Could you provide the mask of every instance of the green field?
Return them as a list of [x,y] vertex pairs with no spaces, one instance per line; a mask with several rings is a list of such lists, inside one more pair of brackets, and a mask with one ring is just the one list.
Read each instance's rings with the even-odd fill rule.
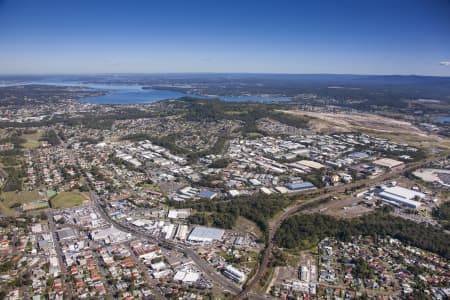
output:
[[79,205],[83,203],[83,201],[87,200],[89,199],[87,195],[77,192],[62,192],[53,197],[50,201],[51,207],[56,209],[61,208],[67,208]]
[[36,131],[35,133],[27,134],[22,135],[22,136],[26,141],[23,145],[23,147],[30,149],[34,148],[38,148],[40,146],[40,142],[39,140],[43,135],[44,134],[40,131]]
[[15,216],[17,212],[16,209],[25,203],[29,203],[44,198],[36,191],[32,191],[28,192],[4,192],[0,194],[0,213],[9,216]]
[[47,190],[47,198],[50,199],[58,193],[54,190]]

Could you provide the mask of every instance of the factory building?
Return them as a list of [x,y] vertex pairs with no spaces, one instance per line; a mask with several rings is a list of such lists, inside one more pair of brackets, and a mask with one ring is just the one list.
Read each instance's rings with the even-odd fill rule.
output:
[[291,191],[297,191],[295,192],[302,191],[316,189],[316,188],[311,182],[305,181],[304,182],[300,182],[290,183],[286,184],[286,188]]
[[386,168],[391,169],[393,169],[404,165],[405,164],[401,161],[396,160],[387,158],[382,158],[373,162],[374,165],[377,166]]
[[212,200],[213,199],[217,196],[217,193],[211,191],[205,190],[202,191],[198,193],[198,197]]
[[223,274],[227,277],[239,283],[245,281],[245,274],[242,272],[238,270],[231,265],[229,265],[223,270]]
[[224,233],[224,230],[215,228],[200,226],[196,226],[191,232],[188,238],[188,241],[194,242],[205,243],[210,243],[216,240],[221,240]]
[[421,203],[417,201],[412,200],[417,198],[422,199],[426,197],[423,193],[397,186],[393,186],[389,187],[385,186],[381,186],[378,195],[383,201],[399,206],[403,206],[416,209],[420,207]]

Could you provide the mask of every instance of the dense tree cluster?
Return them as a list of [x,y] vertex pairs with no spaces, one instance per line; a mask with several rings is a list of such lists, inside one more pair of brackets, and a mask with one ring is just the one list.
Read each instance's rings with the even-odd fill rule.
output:
[[294,216],[286,220],[275,235],[275,241],[278,246],[285,248],[308,248],[314,246],[322,239],[326,237],[334,237],[344,241],[350,241],[352,236],[365,235],[390,236],[410,245],[439,254],[446,258],[450,258],[450,235],[444,231],[430,225],[422,224],[396,217],[394,217],[385,211],[381,211],[370,214],[354,219],[346,220],[318,214]]
[[369,279],[374,278],[375,274],[373,270],[364,258],[359,257],[354,259],[353,258],[352,262],[354,266],[352,270],[352,275],[356,278],[362,278],[366,279],[367,278]]
[[154,136],[149,134],[143,133],[136,133],[138,134],[134,134],[128,135],[122,138],[122,140],[137,141],[149,140],[150,141],[154,144],[165,148],[169,150],[171,153],[176,154],[184,154],[188,153],[188,151],[176,145],[176,141],[178,137],[176,134],[172,134],[165,136]]
[[[212,224],[218,227],[226,228],[235,224],[238,217],[242,216],[256,223],[259,228],[265,233],[267,229],[267,221],[291,202],[287,197],[285,197],[278,195],[269,197],[262,194],[250,197],[241,197],[226,201],[220,201],[204,199],[196,201],[177,202],[173,201],[169,202],[169,205],[181,208],[192,208],[199,212],[205,212],[212,213]],[[202,217],[194,215],[191,221],[195,223],[204,224],[210,223],[211,220]],[[226,216],[222,218],[214,214]]]
[[448,201],[433,210],[433,215],[446,230],[450,230],[450,201]]
[[294,127],[302,128],[306,128],[310,119],[309,117],[303,116],[299,116],[289,115],[276,110],[284,107],[278,104],[230,102],[227,102],[216,99],[200,99],[188,97],[184,97],[178,102],[179,108],[183,108],[187,112],[184,117],[187,121],[208,121],[231,120],[241,121],[244,124],[242,130],[244,132],[260,132],[256,127],[256,121],[262,118],[270,118]]
[[52,129],[51,129],[47,131],[46,132],[40,139],[40,141],[46,141],[51,145],[53,146],[58,145],[60,144],[60,140],[56,132]]
[[22,148],[22,144],[26,142],[26,141],[21,135],[23,134],[20,132],[13,132],[13,133],[6,137],[2,138],[0,138],[0,144],[10,143],[13,144],[15,149]]
[[189,222],[192,224],[204,225],[222,228],[227,229],[231,229],[235,223],[238,216],[237,215],[233,215],[229,213],[213,213],[208,215],[204,213],[195,213],[189,217]]
[[230,162],[230,160],[226,158],[222,158],[214,161],[207,167],[212,168],[226,168]]
[[5,192],[18,191],[22,190],[22,181],[19,176],[15,174],[14,169],[9,169],[8,172],[8,177],[5,184],[4,183],[3,190]]

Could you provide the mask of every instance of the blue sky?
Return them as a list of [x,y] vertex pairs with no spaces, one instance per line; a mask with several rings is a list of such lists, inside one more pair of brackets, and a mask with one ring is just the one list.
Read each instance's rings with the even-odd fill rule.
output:
[[286,0],[260,1],[201,1],[189,0],[177,1],[125,0],[119,1],[107,0],[0,0],[0,73],[109,73],[130,72],[143,73],[166,72],[237,72],[272,73],[318,73],[450,75],[450,0],[342,0],[290,1]]

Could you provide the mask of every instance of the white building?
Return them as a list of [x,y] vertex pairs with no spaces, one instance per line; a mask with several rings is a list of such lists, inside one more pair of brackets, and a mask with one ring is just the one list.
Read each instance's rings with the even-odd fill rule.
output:
[[413,208],[419,208],[421,205],[421,203],[412,199],[422,199],[426,197],[423,193],[397,186],[387,187],[382,185],[381,192],[378,193],[378,196],[384,201],[402,206]]
[[235,268],[231,265],[229,265],[224,269],[223,273],[225,276],[239,283],[244,282],[246,277],[244,273]]
[[187,236],[188,230],[188,226],[186,225],[179,225],[177,229],[176,236],[177,239],[181,240],[185,240]]
[[196,226],[189,235],[188,240],[193,242],[208,243],[212,242],[215,240],[221,240],[224,233],[224,230],[215,228],[200,226]]

